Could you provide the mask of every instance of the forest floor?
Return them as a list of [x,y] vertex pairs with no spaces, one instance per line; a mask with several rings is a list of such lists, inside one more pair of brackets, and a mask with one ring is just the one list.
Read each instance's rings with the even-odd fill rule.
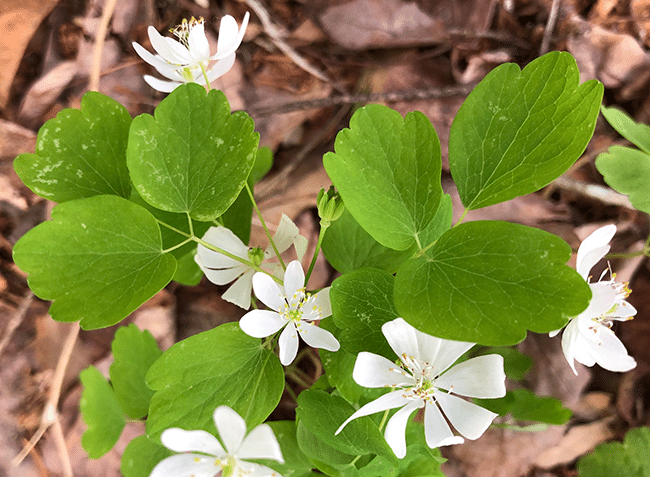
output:
[[[255,190],[266,223],[277,224],[283,212],[293,219],[314,246],[319,231],[314,212],[317,191],[331,184],[322,166],[322,154],[332,150],[336,132],[347,125],[355,105],[381,101],[403,114],[416,109],[428,115],[440,137],[443,155],[443,185],[461,211],[446,159],[449,130],[453,118],[472,86],[500,63],[515,62],[522,67],[547,50],[569,51],[576,58],[583,82],[594,77],[605,84],[605,104],[622,107],[638,121],[650,123],[650,0],[195,0],[118,0],[101,50],[94,50],[103,15],[112,1],[94,0],[2,0],[0,7],[0,341],[0,476],[62,476],[68,455],[75,476],[119,476],[120,454],[130,439],[144,431],[136,422],[128,425],[116,448],[100,459],[89,460],[79,444],[85,427],[79,412],[79,372],[91,364],[106,372],[110,363],[110,344],[117,327],[76,333],[75,325],[51,320],[47,303],[30,294],[25,274],[12,262],[12,245],[29,229],[47,219],[53,206],[27,189],[13,171],[12,160],[21,153],[34,152],[38,128],[65,108],[77,108],[84,93],[94,88],[124,104],[133,116],[150,112],[165,95],[152,90],[141,77],[152,71],[131,48],[133,40],[149,48],[146,30],[151,24],[162,33],[190,16],[205,18],[209,39],[215,46],[220,17],[230,13],[240,22],[247,10],[253,15],[233,69],[212,85],[224,91],[233,109],[244,109],[254,118],[262,143],[276,153],[272,171]],[[576,476],[576,460],[602,442],[621,440],[627,430],[650,422],[650,262],[642,257],[610,262],[620,281],[629,281],[633,292],[628,300],[639,310],[635,320],[620,325],[616,330],[639,366],[625,375],[581,366],[576,378],[565,361],[557,339],[532,334],[518,347],[535,361],[525,383],[538,394],[557,397],[575,413],[569,423],[534,433],[493,428],[477,441],[443,449],[445,474],[450,477]],[[611,251],[621,253],[639,250],[650,233],[648,216],[631,208],[624,197],[607,188],[593,164],[596,156],[613,144],[625,143],[600,117],[594,137],[581,159],[562,178],[539,192],[469,213],[466,220],[499,219],[537,227],[561,236],[574,248],[597,227],[614,222],[618,229]],[[203,280],[197,288],[170,284],[125,321],[150,330],[164,349],[183,338],[242,316],[241,310],[219,298],[224,289]],[[11,463],[39,430],[47,402],[55,402],[59,418],[17,467]],[[325,286],[337,275],[321,256],[309,287]],[[251,243],[266,245],[259,220],[254,220]],[[65,369],[61,366],[67,347],[73,351]],[[276,411],[287,416],[294,410],[289,404]]]

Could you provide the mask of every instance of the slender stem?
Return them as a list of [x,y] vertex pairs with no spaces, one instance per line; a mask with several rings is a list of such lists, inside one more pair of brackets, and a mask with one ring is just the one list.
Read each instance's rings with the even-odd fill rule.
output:
[[322,243],[325,233],[329,226],[324,226],[321,222],[321,227],[316,248],[305,279],[305,284],[307,284],[314,268]]
[[381,431],[386,422],[388,415],[389,409],[385,410],[381,421],[379,425],[379,431]]
[[306,389],[310,387],[310,384],[306,381],[304,380],[295,373],[295,368],[287,368],[285,372],[286,377],[292,380]]
[[156,219],[159,225],[165,226],[167,228],[187,238],[191,238],[193,236],[191,235],[186,232],[176,228],[158,219]]
[[192,236],[194,236],[194,234],[193,223],[188,211],[186,213],[188,221],[189,229],[191,237]]
[[621,259],[632,258],[645,255],[648,256],[650,251],[646,248],[644,246],[644,249],[639,251],[627,253],[611,253],[606,255],[607,260],[608,259],[612,259],[616,258]]
[[457,222],[451,227],[453,228],[457,226],[462,223],[462,222],[467,214],[469,210],[469,209],[466,208],[463,212],[461,216]]
[[176,249],[180,248],[186,244],[192,241],[192,238],[187,238],[187,239],[180,243],[167,249],[162,251],[162,253],[168,253]]
[[285,389],[295,402],[297,402],[297,396],[293,390],[291,388],[288,382],[285,379]]
[[200,67],[204,78],[206,82],[208,93],[211,89],[210,82],[209,82],[206,70],[203,64],[200,64]]
[[248,193],[249,197],[258,216],[273,249],[275,253],[278,258],[283,270],[286,270],[286,267],[269,231],[267,227],[260,211],[257,205],[252,191],[247,180],[245,187]]

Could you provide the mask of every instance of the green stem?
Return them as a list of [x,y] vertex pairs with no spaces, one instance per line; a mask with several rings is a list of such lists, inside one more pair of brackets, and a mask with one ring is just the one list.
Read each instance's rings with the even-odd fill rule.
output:
[[469,209],[466,208],[463,212],[463,213],[457,222],[451,227],[453,228],[457,226],[462,223],[462,222],[467,214],[469,210]]
[[645,255],[647,256],[649,251],[648,250],[644,248],[643,250],[635,252],[625,253],[611,253],[606,255],[605,258],[608,259],[623,259],[632,258]]
[[189,214],[189,212],[186,212],[187,217],[189,226],[190,234],[192,236],[194,236],[193,223],[191,218]]
[[310,388],[310,384],[295,373],[296,369],[294,368],[287,368],[285,371],[285,376],[298,384],[302,386],[306,389]]
[[291,396],[293,400],[297,403],[297,396],[294,392],[289,385],[289,384],[285,379],[285,389],[290,396]]
[[162,253],[168,253],[176,249],[180,248],[186,244],[192,241],[192,238],[187,238],[187,239],[180,243],[167,249],[162,251]]
[[324,226],[321,220],[321,227],[315,251],[308,270],[305,280],[305,287],[308,282],[314,268],[322,243],[325,233],[330,225]]
[[200,63],[200,67],[204,78],[206,82],[208,92],[211,91],[211,87],[208,78],[207,73],[205,67],[201,64]]
[[388,417],[388,415],[389,409],[385,410],[378,428],[380,432],[381,432],[385,424]]
[[192,238],[192,235],[186,232],[176,228],[158,219],[156,219],[159,225],[165,226],[167,228],[187,238]]
[[257,205],[252,191],[247,180],[245,187],[248,193],[249,197],[256,212],[259,218],[267,236],[273,249],[275,253],[278,258],[283,270],[286,270],[286,267],[269,231],[267,227],[260,211]]

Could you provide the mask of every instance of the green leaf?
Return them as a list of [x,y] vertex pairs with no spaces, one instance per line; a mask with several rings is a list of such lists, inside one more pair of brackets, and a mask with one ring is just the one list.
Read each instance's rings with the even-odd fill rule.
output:
[[442,195],[441,178],[441,155],[438,137],[428,118],[420,112],[409,112],[404,119],[395,111],[380,105],[369,105],[356,111],[350,121],[350,128],[342,130],[337,136],[334,153],[327,153],[323,159],[326,171],[343,198],[346,207],[358,223],[378,242],[386,247],[398,250],[406,250],[418,243],[419,234],[423,231],[435,215]]
[[173,278],[173,280],[181,284],[189,286],[195,286],[199,284],[203,275],[202,271],[195,261],[196,250],[193,250],[184,255],[177,260],[177,268]]
[[260,134],[254,132],[253,120],[244,112],[230,113],[230,107],[223,93],[212,89],[208,95],[202,86],[195,84],[186,84],[178,87],[157,106],[154,117],[144,114],[135,118],[131,126],[127,151],[127,162],[134,186],[145,201],[157,208],[171,212],[188,213],[196,220],[209,221],[221,215],[235,200],[241,191],[254,163]]
[[148,477],[155,466],[165,458],[174,454],[173,452],[164,447],[149,440],[144,434],[132,440],[127,446],[122,456],[120,470],[124,477]]
[[332,266],[341,273],[347,273],[365,267],[372,267],[394,273],[402,262],[410,258],[417,249],[416,244],[404,251],[398,251],[383,246],[370,236],[358,223],[346,209],[338,220],[333,222],[325,234],[322,245],[323,252]]
[[155,339],[148,330],[140,331],[135,324],[119,328],[111,345],[114,361],[110,368],[110,379],[118,401],[126,414],[133,419],[139,419],[145,417],[148,413],[149,405],[153,392],[145,383],[145,376],[149,368],[162,353],[157,344]]
[[450,194],[443,194],[441,201],[435,216],[420,235],[421,248],[425,248],[436,241],[447,231],[451,228],[453,208],[452,207],[452,200]]
[[284,477],[304,477],[310,474],[312,466],[308,458],[299,448],[296,435],[296,425],[295,421],[272,421],[267,423],[272,429],[278,441],[285,463],[281,464],[276,461],[270,460],[257,460],[255,461],[274,470]]
[[599,445],[592,453],[581,458],[578,462],[578,476],[583,477],[609,477],[614,476],[637,477],[650,477],[650,461],[648,457],[648,449],[650,449],[650,427],[640,427],[631,430],[626,434],[624,443],[614,442]]
[[363,455],[370,453],[384,456],[390,459],[395,459],[394,455],[377,426],[368,416],[352,420],[336,437],[334,433],[340,425],[355,412],[354,407],[342,398],[322,391],[305,390],[298,397],[297,416],[302,424],[326,444],[346,454]]
[[520,353],[517,349],[510,347],[488,347],[479,355],[498,354],[504,358],[504,370],[508,379],[515,381],[519,381],[523,380],[526,373],[530,370],[533,365],[533,360],[527,355]]
[[650,126],[642,123],[637,123],[628,115],[624,112],[616,108],[601,106],[601,112],[610,125],[623,137],[648,154],[650,154]]
[[560,400],[550,397],[536,395],[528,389],[521,388],[507,392],[503,398],[493,399],[474,399],[475,403],[500,415],[504,415],[510,413],[514,419],[524,421],[535,421],[555,425],[561,425],[566,423],[571,418],[572,414],[571,410],[563,406]]
[[106,195],[66,202],[54,208],[51,221],[40,224],[21,238],[14,247],[14,259],[20,268],[29,274],[28,284],[36,295],[45,300],[54,300],[49,313],[58,321],[72,322],[81,319],[82,329],[94,329],[109,326],[120,321],[159,291],[170,281],[175,272],[176,262],[172,256],[163,254],[159,227],[153,216],[141,207],[125,199],[114,196]]
[[334,321],[337,327],[341,328],[340,339],[342,349],[354,355],[362,351],[367,351],[382,355],[393,361],[395,356],[381,330],[383,324],[398,317],[392,298],[395,279],[390,273],[370,268],[365,268],[341,276],[334,281],[330,290],[330,297]]
[[81,439],[82,446],[90,458],[95,459],[99,458],[111,450],[119,438],[126,423],[121,407],[110,385],[102,375],[94,366],[90,366],[80,373],[80,379],[83,386],[82,396],[80,402],[80,408],[84,422],[88,427]]
[[318,469],[331,476],[354,476],[359,475],[354,466],[353,462],[356,456],[342,452],[325,443],[306,427],[302,421],[298,421],[297,428],[297,440],[300,450],[309,457],[312,463],[316,465]]
[[605,153],[598,154],[595,164],[597,169],[602,174],[605,181],[611,188],[623,194],[629,195],[630,201],[635,208],[646,213],[650,213],[650,190],[648,186],[650,182],[650,156],[642,151],[626,147],[613,146]]
[[570,247],[561,239],[544,231],[520,225],[497,221],[479,221],[461,224],[446,233],[422,256],[404,263],[397,273],[394,292],[395,305],[400,316],[423,332],[446,339],[474,342],[491,346],[515,344],[525,338],[527,330],[543,333],[562,328],[570,317],[576,316],[586,308],[591,296],[589,285],[572,269],[565,265],[571,254]]
[[[248,192],[243,188],[235,201],[221,217],[222,224],[232,231],[244,244],[248,244],[250,239],[251,223],[253,207]],[[271,149],[267,147],[262,147],[258,150],[253,168],[248,178],[248,183],[252,192],[255,184],[271,169],[273,161],[273,155]]]
[[579,85],[579,72],[572,55],[564,52],[551,52],[533,61],[521,71],[517,65],[510,63],[501,65],[490,72],[469,95],[455,117],[450,131],[449,148],[450,169],[464,206],[471,210],[499,203],[540,189],[564,173],[580,156],[586,147],[593,133],[603,93],[603,85],[594,79]]
[[58,114],[56,118],[48,121],[39,130],[35,154],[23,154],[17,157],[14,163],[16,172],[23,182],[34,192],[42,197],[56,202],[60,202],[106,194],[128,197],[131,189],[129,173],[126,164],[126,151],[129,127],[132,120],[127,110],[116,101],[97,92],[87,92],[82,99],[80,109],[65,109]]
[[278,358],[269,350],[262,347],[260,341],[245,334],[236,323],[226,323],[208,331],[200,333],[173,345],[152,365],[146,377],[148,386],[156,391],[150,405],[149,416],[147,420],[147,435],[151,438],[157,438],[162,431],[170,427],[181,427],[187,429],[204,429],[215,432],[212,416],[215,409],[220,405],[228,405],[242,416],[249,430],[262,423],[276,407],[284,390],[284,372]]

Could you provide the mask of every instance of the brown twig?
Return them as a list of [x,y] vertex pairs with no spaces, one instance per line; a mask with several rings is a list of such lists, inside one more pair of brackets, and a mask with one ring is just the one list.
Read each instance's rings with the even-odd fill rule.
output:
[[557,22],[558,15],[560,8],[561,0],[553,0],[547,23],[545,29],[540,48],[539,52],[539,56],[543,55],[549,51],[550,41]]
[[108,25],[111,19],[117,3],[117,0],[108,0],[104,8],[95,39],[95,45],[93,55],[93,59],[88,90],[91,91],[98,91],[101,65],[101,59],[106,36],[108,29]]
[[474,88],[475,84],[474,84],[447,87],[422,89],[417,89],[402,91],[393,91],[378,93],[365,93],[345,94],[324,98],[319,98],[275,105],[271,106],[253,107],[246,110],[251,116],[256,117],[266,116],[274,114],[283,114],[299,110],[314,109],[339,105],[348,104],[378,102],[392,102],[409,101],[438,98],[460,96],[466,96]]
[[0,343],[0,357],[2,354],[4,349],[11,339],[15,331],[22,322],[33,300],[34,295],[29,289],[23,298],[19,307],[11,318],[5,329],[5,334]]

